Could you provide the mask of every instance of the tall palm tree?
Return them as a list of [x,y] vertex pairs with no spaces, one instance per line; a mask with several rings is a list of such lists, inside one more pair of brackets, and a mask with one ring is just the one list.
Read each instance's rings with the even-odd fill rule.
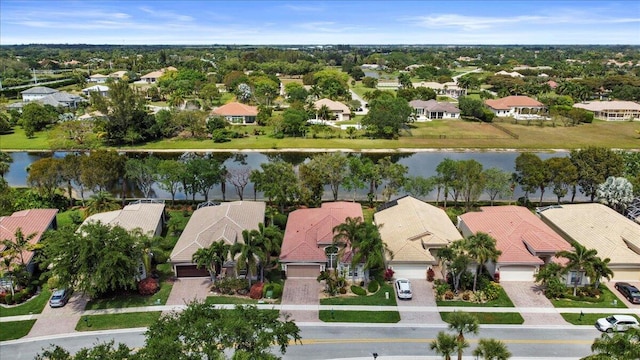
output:
[[498,340],[494,339],[480,339],[477,347],[472,353],[476,358],[481,357],[486,360],[505,360],[509,359],[512,355],[508,350],[507,346],[502,342]]
[[640,358],[640,329],[629,329],[628,331],[620,333],[611,334],[603,333],[600,337],[595,339],[591,347],[591,351],[595,354],[583,358],[583,360],[615,360],[638,359]]
[[316,114],[319,119],[325,121],[329,120],[332,118],[332,114],[331,111],[327,105],[323,105],[317,110]]
[[[455,335],[451,335],[441,331],[438,334],[436,339],[431,342],[429,347],[437,354],[443,356],[445,360],[451,360],[451,355],[457,350],[458,346],[458,342]],[[468,348],[469,344],[465,342],[466,344]]]
[[590,276],[592,280],[594,288],[598,290],[602,278],[609,280],[613,277],[614,273],[609,267],[610,258],[601,259],[600,257],[596,257],[592,265],[592,273]]
[[87,207],[85,210],[85,216],[90,216],[98,213],[116,210],[120,209],[121,207],[113,197],[111,194],[105,191],[99,191],[92,195],[88,201]]
[[[357,265],[355,262],[356,257],[359,257],[358,251],[362,237],[363,221],[361,217],[352,218],[347,216],[344,223],[338,225],[333,228],[334,235],[333,240],[334,245],[340,248],[339,254],[339,258],[342,259],[345,257],[347,249],[351,251],[352,266]],[[354,270],[352,282],[355,282],[355,272]]]
[[[479,331],[479,323],[477,317],[467,312],[455,311],[448,316],[447,321],[449,323],[448,328],[453,331],[457,332],[457,343],[464,343],[465,339],[464,334],[468,333],[477,334]],[[458,360],[462,360],[463,347],[458,347]]]
[[31,251],[35,250],[36,246],[35,244],[31,244],[31,240],[32,240],[38,235],[35,232],[25,236],[26,235],[22,232],[22,228],[18,227],[14,234],[14,240],[6,239],[2,240],[2,244],[4,245],[5,249],[3,252],[3,256],[6,256],[14,258],[18,258],[20,261],[20,265],[25,266],[24,252]]
[[534,275],[536,282],[540,282],[542,286],[547,286],[552,279],[556,279],[560,277],[564,271],[564,268],[559,263],[551,262],[540,267],[539,271]]
[[380,226],[370,223],[362,223],[362,233],[363,237],[361,241],[359,242],[357,251],[352,260],[353,265],[357,265],[360,261],[364,263],[364,270],[379,269],[385,269],[387,256],[391,260],[394,255],[385,242],[381,238],[379,231]]
[[477,279],[478,275],[481,271],[486,262],[490,260],[495,262],[501,254],[502,252],[496,248],[496,240],[486,233],[480,232],[467,238],[466,244],[468,248],[469,254],[476,263],[476,269],[474,276],[473,291],[476,292]]
[[283,237],[282,231],[274,226],[265,227],[263,223],[259,223],[259,230],[251,230],[251,235],[255,241],[257,246],[261,248],[265,256],[264,263],[260,267],[260,271],[261,281],[264,281],[264,267],[271,267],[272,256],[278,254],[279,254],[282,243]]
[[215,282],[216,275],[220,273],[225,261],[227,260],[230,252],[231,246],[221,240],[213,243],[207,248],[200,248],[193,254],[192,261],[196,263],[196,268],[205,267],[210,275],[212,282]]
[[[573,242],[573,251],[561,251],[555,254],[556,257],[565,257],[568,261],[564,272],[575,271],[579,273],[588,275],[593,274],[593,265],[597,260],[597,250],[593,249],[588,249],[582,245],[576,242]],[[574,281],[573,297],[577,295],[577,288],[580,282],[581,281]]]
[[266,256],[263,250],[259,245],[258,241],[255,240],[255,236],[248,230],[242,231],[243,243],[237,242],[231,246],[230,252],[234,259],[238,254],[236,267],[244,266],[247,272],[247,277],[249,281],[249,286],[251,286],[251,279],[254,271],[260,262],[265,262]]

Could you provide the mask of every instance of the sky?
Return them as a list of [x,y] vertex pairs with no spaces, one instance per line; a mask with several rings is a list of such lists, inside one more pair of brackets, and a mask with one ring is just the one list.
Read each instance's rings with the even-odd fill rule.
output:
[[339,44],[449,44],[454,45],[553,44],[617,44],[640,45],[640,0],[600,1],[554,1],[532,0],[527,1],[435,0],[391,1],[374,0],[364,1],[258,1],[192,1],[170,0],[142,1],[131,0],[109,1],[90,0],[70,1],[32,1],[0,0],[0,45],[37,43],[41,44],[192,45],[230,44],[273,45],[307,44],[314,45]]

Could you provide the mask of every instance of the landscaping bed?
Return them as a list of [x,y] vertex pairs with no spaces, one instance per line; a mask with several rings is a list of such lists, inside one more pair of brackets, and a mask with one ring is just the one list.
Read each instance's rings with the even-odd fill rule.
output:
[[41,292],[25,302],[18,305],[9,306],[5,305],[0,305],[0,317],[14,316],[23,315],[38,314],[42,312],[48,301],[51,296],[51,291],[45,286],[41,291]]
[[95,310],[115,308],[119,308],[140,307],[158,305],[165,305],[174,283],[168,282],[161,282],[159,291],[150,296],[141,295],[135,292],[127,292],[119,293],[107,298],[94,299],[88,302],[84,310]]
[[[320,305],[357,305],[380,306],[396,306],[397,304],[393,287],[387,283],[383,283],[375,293],[368,295],[357,295],[349,290],[347,293],[330,297],[320,298]],[[385,293],[389,293],[388,300]]]
[[569,287],[566,291],[565,297],[561,298],[554,298],[550,299],[551,303],[558,308],[627,308],[627,306],[612,292],[604,286],[600,286],[597,291],[598,294],[592,297],[588,296],[573,296],[573,289]]
[[486,293],[482,294],[482,290],[475,293],[469,290],[461,291],[457,294],[456,294],[449,290],[445,292],[441,291],[440,297],[438,299],[438,293],[436,290],[436,304],[439,306],[474,307],[514,307],[514,305],[502,287],[496,283],[492,283],[491,288],[486,290]]

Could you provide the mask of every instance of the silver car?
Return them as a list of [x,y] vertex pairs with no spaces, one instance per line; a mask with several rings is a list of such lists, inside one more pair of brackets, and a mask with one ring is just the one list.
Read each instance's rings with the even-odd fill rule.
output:
[[50,307],[54,308],[59,307],[63,307],[68,301],[70,297],[70,292],[68,289],[65,288],[61,289],[55,290],[49,302]]
[[612,315],[605,318],[599,318],[595,324],[596,328],[601,331],[610,333],[613,332],[621,332],[629,330],[631,328],[640,328],[640,324],[636,318],[630,315]]
[[408,279],[400,278],[395,281],[395,286],[397,295],[399,299],[411,299],[412,297],[411,283]]

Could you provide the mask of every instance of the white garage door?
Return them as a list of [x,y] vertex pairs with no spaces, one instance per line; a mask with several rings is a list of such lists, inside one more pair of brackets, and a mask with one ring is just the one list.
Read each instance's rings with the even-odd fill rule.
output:
[[393,265],[391,266],[394,271],[394,278],[421,279],[426,279],[426,273],[427,269],[426,265]]
[[535,267],[523,266],[501,266],[499,271],[500,275],[500,281],[534,281],[534,271]]
[[632,269],[615,269],[615,268],[611,270],[614,272],[614,276],[612,277],[612,281],[640,281],[640,270],[636,269],[630,270]]

